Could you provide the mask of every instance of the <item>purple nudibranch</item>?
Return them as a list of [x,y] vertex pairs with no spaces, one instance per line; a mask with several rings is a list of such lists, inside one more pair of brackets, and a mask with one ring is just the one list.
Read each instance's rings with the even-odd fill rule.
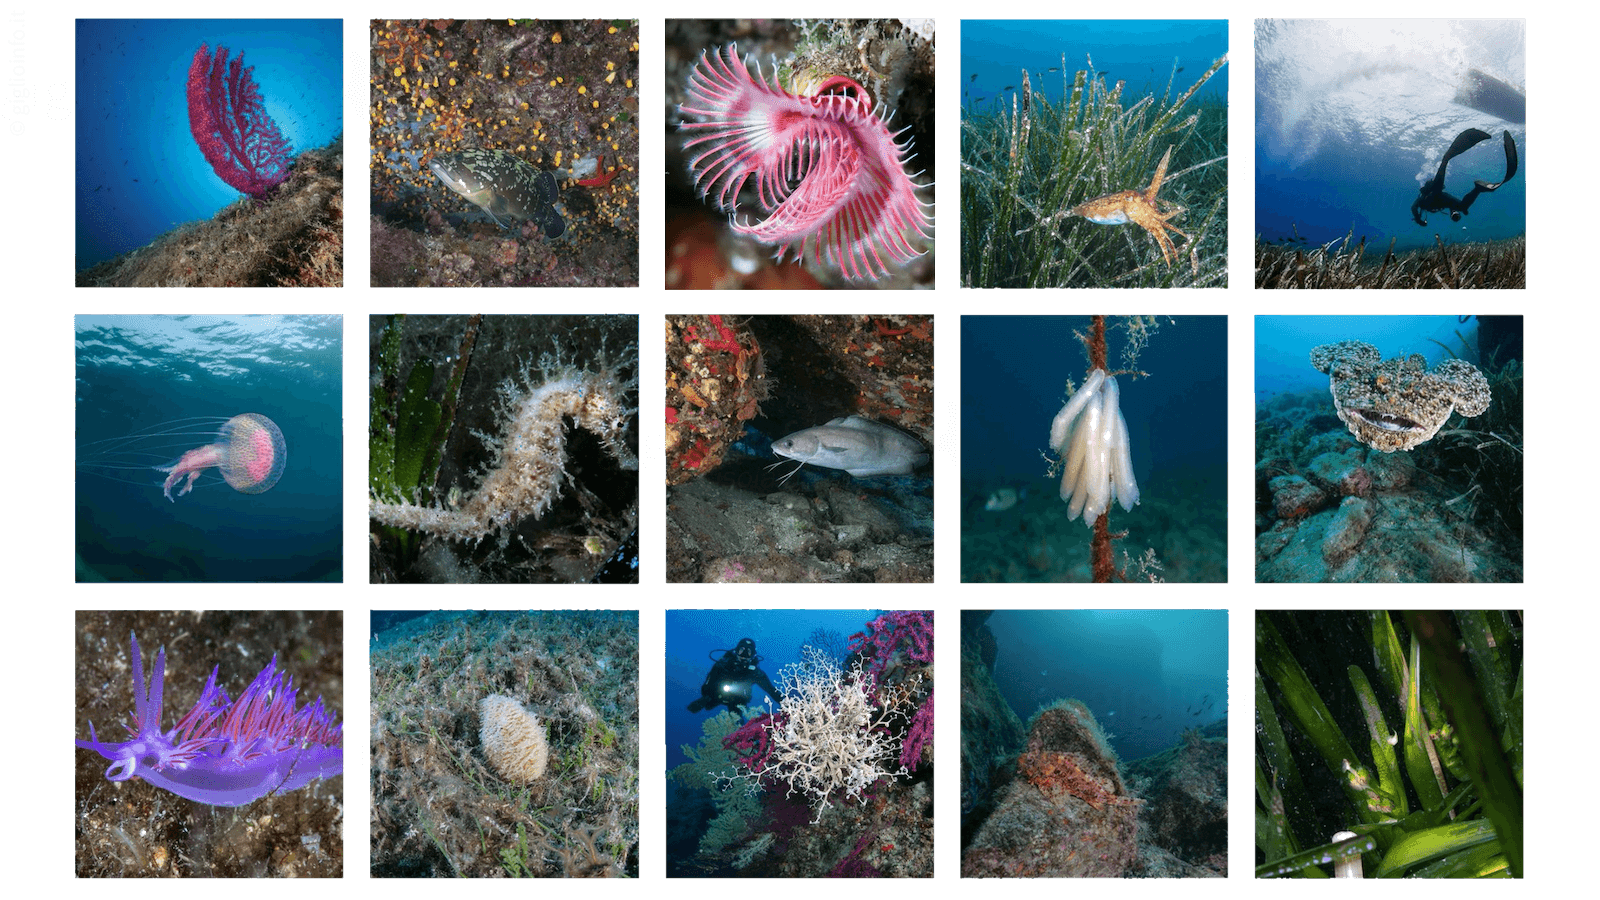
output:
[[99,742],[91,721],[89,740],[75,740],[78,747],[95,751],[112,762],[105,775],[111,781],[124,781],[136,776],[155,786],[191,800],[217,806],[240,806],[268,795],[296,790],[316,779],[342,774],[342,727],[324,707],[321,697],[298,710],[292,677],[277,670],[276,655],[234,702],[215,684],[219,666],[214,668],[196,704],[169,732],[161,729],[165,649],[158,650],[147,691],[140,650],[136,637],[130,634],[135,708],[128,730],[131,740],[122,743]]

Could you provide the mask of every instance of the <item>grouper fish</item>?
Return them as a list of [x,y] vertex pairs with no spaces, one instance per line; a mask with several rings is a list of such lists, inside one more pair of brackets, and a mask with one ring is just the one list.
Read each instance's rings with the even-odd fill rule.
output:
[[801,430],[774,442],[771,451],[776,455],[819,466],[843,470],[856,477],[895,474],[910,474],[914,468],[927,462],[929,457],[921,442],[900,430],[857,416],[835,418],[824,425]]
[[552,172],[539,169],[512,154],[499,150],[468,149],[434,156],[429,163],[429,170],[451,190],[482,209],[501,227],[509,227],[507,222],[512,219],[530,220],[536,223],[546,238],[558,238],[565,230],[565,222],[554,206],[558,193],[557,180]]

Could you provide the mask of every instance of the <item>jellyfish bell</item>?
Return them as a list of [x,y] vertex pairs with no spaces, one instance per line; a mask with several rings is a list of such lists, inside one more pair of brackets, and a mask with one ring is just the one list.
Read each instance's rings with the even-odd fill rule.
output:
[[281,476],[286,456],[284,440],[279,428],[266,416],[247,412],[227,420],[218,432],[214,443],[189,450],[171,464],[156,468],[169,474],[163,485],[163,491],[168,500],[175,502],[171,492],[174,485],[185,482],[177,494],[181,496],[191,490],[196,480],[205,469],[216,467],[230,486],[242,493],[262,493],[274,486]]
[[149,484],[150,479],[134,479],[129,473],[157,471],[168,474],[162,486],[164,496],[175,502],[171,488],[182,484],[177,493],[179,497],[193,489],[202,476],[214,471],[233,489],[242,493],[259,494],[272,488],[280,478],[286,461],[286,447],[281,431],[269,418],[256,413],[246,413],[229,418],[203,417],[171,421],[134,434],[88,443],[79,447],[78,469],[128,483]]

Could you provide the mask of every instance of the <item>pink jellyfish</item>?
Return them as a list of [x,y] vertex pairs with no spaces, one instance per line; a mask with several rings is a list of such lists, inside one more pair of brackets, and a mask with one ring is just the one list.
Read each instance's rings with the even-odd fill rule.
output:
[[237,491],[252,494],[265,492],[274,486],[281,476],[286,458],[285,439],[276,424],[262,414],[246,413],[227,420],[218,431],[214,443],[189,450],[172,464],[154,467],[169,474],[163,485],[163,492],[169,501],[175,502],[170,489],[187,476],[187,481],[178,492],[179,496],[188,493],[204,468],[217,467],[227,483]]

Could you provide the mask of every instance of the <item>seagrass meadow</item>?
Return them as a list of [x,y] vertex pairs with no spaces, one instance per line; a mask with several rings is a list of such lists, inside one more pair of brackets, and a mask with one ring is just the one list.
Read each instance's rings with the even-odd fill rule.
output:
[[1526,287],[1526,240],[1522,237],[1501,241],[1447,245],[1435,237],[1435,247],[1394,253],[1392,238],[1389,249],[1382,255],[1369,251],[1365,235],[1357,239],[1352,230],[1341,239],[1310,248],[1301,242],[1271,243],[1258,240],[1256,247],[1256,287],[1265,289],[1412,288],[1461,288],[1520,289]]
[[1256,877],[1522,878],[1523,871],[1523,617],[1520,611],[1260,612],[1256,621]]
[[[1220,56],[1188,88],[1181,88],[1176,64],[1165,83],[1136,92],[1090,68],[1069,74],[1063,55],[1061,101],[1054,103],[1034,88],[1026,70],[1008,107],[998,100],[963,110],[961,133],[961,274],[964,287],[1227,287],[1227,104],[1213,94],[1196,94],[1228,61]],[[1155,199],[1132,197],[1129,204],[1145,206],[1143,218],[1134,212],[1096,224],[1089,200],[1109,200],[1117,192],[1155,194]],[[1167,252],[1161,234],[1176,227],[1173,252]]]
[[[371,873],[373,877],[637,877],[639,829],[638,615],[632,611],[448,612],[421,615],[374,612],[371,652]],[[501,775],[492,764],[481,737],[480,702],[494,695],[511,698],[536,716],[547,733],[547,764],[533,781]]]

